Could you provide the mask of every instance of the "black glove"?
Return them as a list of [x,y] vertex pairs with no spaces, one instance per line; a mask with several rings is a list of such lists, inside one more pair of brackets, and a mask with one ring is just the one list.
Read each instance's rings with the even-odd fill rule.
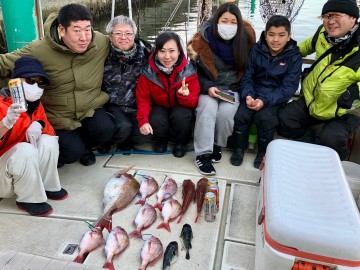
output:
[[345,92],[341,94],[342,95],[338,98],[337,103],[338,106],[344,109],[351,109],[352,105],[355,100],[359,100],[359,89],[357,83],[353,83],[353,84],[349,86]]

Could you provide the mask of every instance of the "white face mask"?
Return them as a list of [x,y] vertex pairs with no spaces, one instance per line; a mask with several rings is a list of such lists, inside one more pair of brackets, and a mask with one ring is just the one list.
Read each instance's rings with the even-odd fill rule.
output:
[[233,25],[223,24],[218,24],[218,32],[221,37],[225,40],[230,40],[236,35],[237,31],[237,26]]
[[39,84],[35,83],[32,85],[25,82],[22,82],[23,86],[26,100],[30,101],[31,102],[35,101],[40,99],[42,95],[44,90],[42,88],[38,87],[38,85]]

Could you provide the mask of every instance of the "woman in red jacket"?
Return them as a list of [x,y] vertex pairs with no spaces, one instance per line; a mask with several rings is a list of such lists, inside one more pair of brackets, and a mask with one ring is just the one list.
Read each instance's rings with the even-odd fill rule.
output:
[[166,151],[169,138],[170,128],[175,135],[175,145],[173,151],[174,157],[183,157],[186,152],[186,145],[190,140],[192,129],[192,123],[194,116],[194,110],[197,105],[200,88],[196,71],[194,65],[187,60],[181,45],[180,37],[176,34],[172,32],[163,32],[155,39],[155,49],[149,57],[149,62],[142,70],[140,74],[136,90],[136,100],[138,108],[137,115],[137,119],[140,130],[143,135],[152,135],[156,143],[154,149],[155,152],[162,153]]

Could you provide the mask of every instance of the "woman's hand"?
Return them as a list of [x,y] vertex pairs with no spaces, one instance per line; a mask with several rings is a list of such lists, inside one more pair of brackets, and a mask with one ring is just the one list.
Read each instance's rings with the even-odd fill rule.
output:
[[146,135],[153,134],[153,130],[150,124],[148,123],[144,124],[144,125],[140,127],[140,131],[142,135]]
[[217,98],[220,96],[217,94],[220,90],[216,87],[210,87],[208,91],[208,94],[210,97]]
[[182,81],[182,86],[178,91],[178,93],[184,96],[188,96],[190,92],[189,93],[188,84],[185,83],[186,77],[184,77]]

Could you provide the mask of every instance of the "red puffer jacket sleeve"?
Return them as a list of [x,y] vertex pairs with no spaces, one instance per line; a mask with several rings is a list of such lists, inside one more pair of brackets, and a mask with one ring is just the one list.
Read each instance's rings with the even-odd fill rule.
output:
[[41,102],[40,103],[38,107],[35,111],[32,117],[32,120],[35,121],[43,121],[44,125],[43,129],[42,134],[52,135],[54,136],[56,135],[53,127],[48,120],[44,110],[44,108]]
[[[179,105],[189,108],[193,109],[197,107],[199,97],[200,89],[198,78],[196,73],[186,78],[185,83],[188,84],[189,94],[188,96],[181,95],[177,90],[177,93],[176,93]],[[181,84],[180,87],[178,88],[181,88]]]
[[144,124],[149,123],[149,115],[152,107],[150,90],[151,88],[151,82],[141,74],[140,74],[137,85],[136,90],[136,101],[138,109],[136,119],[137,117],[138,127],[141,128]]

